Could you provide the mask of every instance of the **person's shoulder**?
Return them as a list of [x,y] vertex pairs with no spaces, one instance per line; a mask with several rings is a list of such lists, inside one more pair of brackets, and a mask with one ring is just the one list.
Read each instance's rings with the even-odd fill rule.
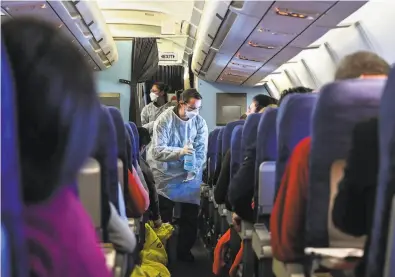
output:
[[173,116],[174,112],[173,113],[173,108],[169,108],[167,109],[166,109],[160,114],[156,120],[156,122],[168,122],[171,117]]
[[200,126],[204,126],[202,127],[206,126],[207,128],[207,125],[205,119],[200,115],[196,115],[195,118],[196,123]]

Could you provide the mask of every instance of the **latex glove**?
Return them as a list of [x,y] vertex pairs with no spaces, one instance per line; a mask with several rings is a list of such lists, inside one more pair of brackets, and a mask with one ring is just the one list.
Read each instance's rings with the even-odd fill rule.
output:
[[161,227],[162,223],[162,221],[160,217],[159,219],[158,219],[154,221],[153,221],[155,229],[156,228],[157,228]]
[[186,144],[180,152],[180,157],[182,157],[186,155],[191,155],[193,154],[195,150],[192,148],[191,148],[187,145]]
[[241,230],[241,218],[235,213],[233,213],[232,216],[232,224],[234,229],[238,232],[242,231]]
[[196,173],[194,172],[188,172],[187,177],[184,181],[185,182],[191,181],[192,180],[196,177]]

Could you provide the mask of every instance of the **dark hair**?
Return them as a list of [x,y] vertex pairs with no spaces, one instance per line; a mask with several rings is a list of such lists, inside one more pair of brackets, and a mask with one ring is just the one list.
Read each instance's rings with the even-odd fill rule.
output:
[[183,91],[184,90],[180,90],[176,91],[175,95],[176,93],[177,102],[179,102],[181,97],[181,95]]
[[1,27],[5,45],[8,51],[10,62],[13,70],[16,87],[17,112],[20,147],[22,183],[24,200],[29,203],[42,201],[46,199],[61,185],[69,185],[76,180],[77,174],[94,148],[99,125],[100,103],[95,89],[93,70],[85,63],[85,59],[68,37],[51,23],[47,23],[33,18],[17,18],[3,23]]
[[266,107],[270,105],[277,105],[277,100],[267,95],[261,94],[254,96],[252,100],[253,101],[257,102],[256,108],[256,112],[259,112],[261,109]]
[[201,94],[194,88],[190,88],[182,92],[180,96],[180,100],[184,102],[184,103],[188,103],[191,98],[192,98],[196,99],[201,100],[202,98]]
[[137,127],[139,136],[139,145],[140,149],[144,146],[148,145],[151,141],[151,138],[149,132],[146,128],[142,127]]
[[388,75],[391,68],[389,64],[382,58],[376,54],[368,51],[358,51],[343,58],[340,62],[335,74],[335,79],[338,80],[351,79],[360,77],[362,75]]
[[245,120],[247,118],[247,114],[243,114],[240,118],[240,120]]
[[155,86],[159,89],[160,92],[164,91],[162,92],[164,92],[163,99],[164,97],[166,104],[168,101],[168,92],[170,91],[170,87],[166,84],[162,82],[156,82],[152,85]]
[[310,88],[305,87],[301,86],[298,87],[290,88],[286,90],[284,90],[281,94],[279,102],[278,106],[279,105],[280,105],[283,100],[287,95],[295,93],[311,93],[313,90]]

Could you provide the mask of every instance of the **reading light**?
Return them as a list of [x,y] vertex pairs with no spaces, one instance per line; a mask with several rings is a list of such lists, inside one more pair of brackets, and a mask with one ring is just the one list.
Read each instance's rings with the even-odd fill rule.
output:
[[255,43],[251,41],[249,41],[248,44],[249,45],[252,47],[261,48],[269,50],[275,49],[276,48],[275,46],[267,45],[266,45]]
[[239,54],[238,53],[237,58],[238,58],[242,60],[253,61],[253,62],[257,62],[261,63],[261,61],[253,59],[250,59],[245,56],[243,56]]
[[291,11],[287,10],[289,9],[281,10],[276,7],[275,10],[277,15],[283,16],[294,17],[292,18],[309,19],[313,19],[312,17],[305,14],[300,13]]

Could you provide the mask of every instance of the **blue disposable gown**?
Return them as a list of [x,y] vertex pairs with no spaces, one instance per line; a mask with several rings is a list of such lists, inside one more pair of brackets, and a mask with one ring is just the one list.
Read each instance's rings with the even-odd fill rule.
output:
[[[208,129],[205,120],[199,115],[187,121],[182,120],[175,114],[174,109],[166,109],[158,118],[155,122],[153,129],[152,145],[149,150],[150,152],[150,162],[157,187],[158,194],[168,198],[176,202],[183,202],[199,204],[200,194],[196,189],[196,183],[200,188],[202,172],[205,166],[208,140]],[[190,141],[192,142],[195,153],[194,171],[196,175],[195,181],[184,183],[188,173],[184,168],[184,159],[180,156],[183,146]],[[173,191],[175,187],[184,191],[180,192],[183,198],[175,198],[170,195]]]
[[141,119],[142,127],[146,128],[149,132],[152,137],[153,132],[153,128],[154,122],[159,116],[162,112],[171,107],[174,107],[175,103],[169,102],[164,105],[160,107],[155,106],[153,102],[151,102],[142,109],[141,115]]

